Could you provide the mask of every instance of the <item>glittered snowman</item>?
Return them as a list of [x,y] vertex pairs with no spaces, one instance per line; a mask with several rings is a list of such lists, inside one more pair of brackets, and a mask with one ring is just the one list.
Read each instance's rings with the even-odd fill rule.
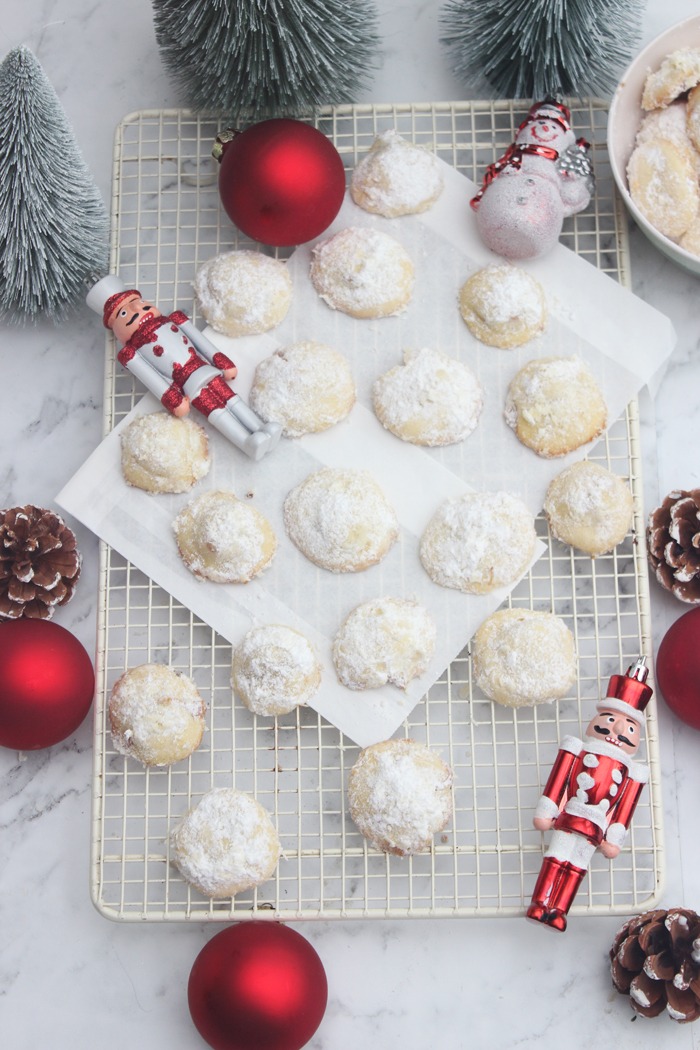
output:
[[588,142],[576,138],[570,124],[570,111],[562,103],[548,99],[534,104],[518,130],[516,138],[504,155],[486,169],[481,189],[470,202],[475,212],[477,228],[484,243],[500,256],[513,260],[537,257],[551,249],[558,241],[565,218],[582,210],[589,204],[594,187]]

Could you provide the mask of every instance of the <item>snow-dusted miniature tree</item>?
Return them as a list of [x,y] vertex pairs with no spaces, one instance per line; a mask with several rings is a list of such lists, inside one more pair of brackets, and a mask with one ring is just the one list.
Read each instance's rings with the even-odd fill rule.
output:
[[229,117],[302,114],[323,105],[353,102],[366,82],[378,48],[377,15],[373,0],[354,0],[349,4],[341,0],[153,0],[155,32],[165,67],[179,87],[186,102],[194,108],[222,111]]
[[613,88],[621,68],[626,63],[639,39],[643,6],[642,0],[449,0],[440,13],[441,40],[452,56],[454,74],[467,85],[483,84],[484,78],[499,97],[542,99],[546,97],[607,93]]
[[0,319],[16,323],[45,318],[60,321],[82,298],[89,275],[105,271],[107,262],[108,220],[103,201],[75,141],[73,131],[53,87],[33,53],[24,46],[10,51],[0,66]]

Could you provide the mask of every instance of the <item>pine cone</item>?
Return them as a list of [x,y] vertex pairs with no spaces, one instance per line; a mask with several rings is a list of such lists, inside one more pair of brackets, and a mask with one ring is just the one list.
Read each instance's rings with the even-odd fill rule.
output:
[[680,908],[668,911],[653,910],[630,919],[617,933],[610,951],[612,982],[618,993],[629,994],[634,1010],[646,1017],[657,1016],[665,1009],[673,1020],[683,1024],[700,1018],[700,916],[694,911]]
[[648,520],[647,537],[648,559],[658,581],[682,601],[690,603],[700,603],[700,489],[672,491],[658,508],[651,513]]
[[75,535],[54,512],[29,505],[0,511],[0,617],[11,619],[27,618],[50,619],[56,607],[69,601],[80,573],[81,559],[77,549]]

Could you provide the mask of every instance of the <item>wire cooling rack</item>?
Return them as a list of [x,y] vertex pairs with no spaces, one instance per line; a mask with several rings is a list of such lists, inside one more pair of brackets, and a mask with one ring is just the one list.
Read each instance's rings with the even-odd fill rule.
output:
[[[454,814],[430,852],[405,859],[369,849],[347,814],[345,786],[359,749],[308,707],[276,720],[256,718],[231,696],[229,644],[109,547],[101,545],[91,873],[92,900],[105,916],[120,921],[228,921],[253,917],[288,920],[517,915],[524,913],[540,866],[544,839],[532,827],[531,816],[562,736],[581,732],[611,674],[621,672],[651,645],[637,404],[633,401],[588,457],[630,481],[635,506],[633,531],[611,554],[593,560],[555,541],[541,515],[535,525],[548,550],[510,596],[509,605],[549,610],[561,616],[575,634],[580,674],[574,692],[555,704],[514,712],[486,700],[472,684],[468,645],[416,707],[400,732],[437,750],[454,769]],[[183,111],[141,111],[123,119],[114,142],[112,269],[147,295],[196,315],[191,283],[198,265],[222,250],[258,246],[241,238],[222,213],[210,151],[222,122]],[[262,886],[229,900],[210,901],[188,887],[169,862],[168,831],[173,823],[212,786],[232,786],[255,795],[274,819],[285,851],[274,876]],[[392,127],[478,182],[486,165],[504,153],[528,107],[521,102],[343,106],[321,111],[314,123],[334,141],[349,171],[381,130]],[[169,768],[144,768],[113,750],[106,714],[110,687],[126,668],[150,661],[166,663],[193,678],[210,708],[203,745],[188,760]],[[653,906],[661,889],[663,861],[657,719],[651,703],[640,758],[651,766],[651,778],[636,811],[628,844],[613,864],[596,854],[571,913],[624,914]],[[571,102],[573,127],[591,143],[597,191],[590,208],[566,222],[562,242],[624,285],[630,283],[625,217],[614,189],[605,144],[606,104],[594,100]],[[107,340],[105,375],[105,433],[121,420],[141,395],[127,372],[115,366],[114,346]]]

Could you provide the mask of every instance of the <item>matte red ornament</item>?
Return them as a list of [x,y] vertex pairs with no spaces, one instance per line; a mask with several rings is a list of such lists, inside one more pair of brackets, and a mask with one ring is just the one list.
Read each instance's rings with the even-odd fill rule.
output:
[[220,148],[219,193],[224,209],[234,224],[250,238],[270,246],[295,246],[309,241],[327,229],[339,212],[345,192],[345,173],[342,159],[332,142],[316,128],[303,122],[285,118],[278,118],[257,123],[227,139],[227,133],[219,138]]
[[19,750],[33,750],[49,747],[69,737],[84,720],[92,703],[95,680],[92,663],[84,647],[68,630],[48,620],[21,619],[0,623],[0,745]]
[[325,1013],[328,992],[326,975],[320,959],[314,948],[296,931],[279,923],[252,920],[230,927],[215,935],[200,952],[191,970],[188,986],[188,1003],[193,1022],[203,1039],[215,1050],[301,1050],[315,1033]]
[[656,676],[659,689],[669,707],[682,721],[696,729],[700,729],[700,606],[687,612],[674,622],[661,641],[656,658]]

